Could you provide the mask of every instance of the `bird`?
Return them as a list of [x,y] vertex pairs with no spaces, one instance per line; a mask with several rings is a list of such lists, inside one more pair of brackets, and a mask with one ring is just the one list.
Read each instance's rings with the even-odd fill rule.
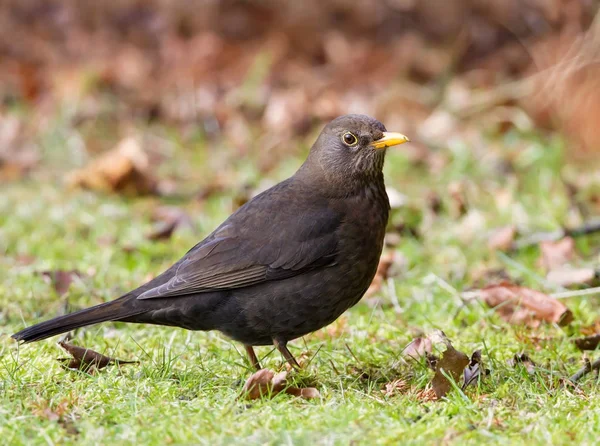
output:
[[13,334],[12,338],[25,344],[86,326],[111,321],[172,326],[197,331],[216,330],[244,345],[251,366],[260,371],[261,366],[254,350],[258,346],[273,345],[293,368],[301,368],[287,347],[287,343],[330,324],[361,299],[374,278],[383,246],[390,208],[384,182],[383,169],[386,149],[410,141],[402,134],[388,131],[380,121],[365,115],[344,115],[334,119],[323,128],[304,162],[292,176],[259,194],[240,207],[209,235],[193,247],[179,260],[160,275],[116,299],[36,324]]

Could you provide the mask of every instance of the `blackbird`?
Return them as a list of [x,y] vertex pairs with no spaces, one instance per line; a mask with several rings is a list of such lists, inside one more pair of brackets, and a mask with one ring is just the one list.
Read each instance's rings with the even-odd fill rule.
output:
[[346,115],[334,119],[322,131],[305,161],[294,175],[256,196],[238,209],[211,234],[195,246],[170,268],[152,280],[115,300],[52,319],[27,328],[13,335],[14,339],[26,343],[43,339],[81,327],[107,321],[118,321],[173,326],[193,330],[218,330],[231,338],[244,344],[251,363],[255,368],[261,369],[252,346],[274,345],[293,367],[299,366],[285,344],[290,341],[328,325],[361,299],[374,277],[382,249],[389,208],[382,170],[387,147],[407,142],[408,138],[402,134],[388,132],[382,123],[365,115]]

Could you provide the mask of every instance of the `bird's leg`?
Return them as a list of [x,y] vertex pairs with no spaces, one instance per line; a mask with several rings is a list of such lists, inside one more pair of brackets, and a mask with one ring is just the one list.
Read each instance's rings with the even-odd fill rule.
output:
[[244,345],[251,364],[257,371],[262,369],[261,368],[261,367],[257,357],[252,346],[248,345]]
[[273,344],[280,352],[288,363],[293,367],[297,369],[302,369],[298,363],[293,356],[286,346],[287,342],[276,339],[273,339]]

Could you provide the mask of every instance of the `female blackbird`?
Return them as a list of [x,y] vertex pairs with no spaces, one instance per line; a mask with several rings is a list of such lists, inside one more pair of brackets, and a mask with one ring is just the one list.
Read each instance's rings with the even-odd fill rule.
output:
[[258,195],[237,210],[211,234],[166,271],[147,283],[115,300],[31,326],[13,335],[14,339],[27,343],[43,339],[80,327],[107,321],[118,321],[175,326],[193,330],[217,330],[244,344],[253,367],[261,368],[252,347],[274,344],[291,365],[299,367],[285,343],[329,324],[360,300],[374,277],[382,249],[389,208],[382,171],[387,147],[407,142],[408,138],[401,134],[388,132],[379,121],[364,115],[347,115],[336,118],[323,129],[304,163],[293,176]]

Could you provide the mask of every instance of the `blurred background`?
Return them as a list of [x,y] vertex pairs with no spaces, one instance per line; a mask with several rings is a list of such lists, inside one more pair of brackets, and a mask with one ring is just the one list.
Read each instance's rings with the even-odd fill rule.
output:
[[[239,182],[226,176],[241,161],[252,159],[263,176],[293,155],[303,154],[319,126],[336,116],[350,112],[374,115],[390,129],[408,134],[416,142],[405,152],[414,162],[442,162],[429,152],[462,144],[472,151],[485,151],[495,144],[485,137],[515,132],[557,133],[566,139],[566,153],[570,160],[595,161],[600,150],[600,64],[600,28],[594,19],[599,2],[591,0],[344,0],[324,1],[226,0],[67,1],[5,0],[0,3],[0,181],[4,183],[30,177],[56,177],[112,149],[129,136],[137,139],[126,153],[144,152],[139,162],[158,166],[182,147],[186,157],[215,167],[198,178],[198,187],[226,187]],[[163,172],[163,180],[192,179],[194,162]],[[67,180],[77,185],[95,180],[76,176]],[[163,192],[172,191],[174,184],[161,184]],[[210,160],[201,159],[204,151],[211,153]]]
[[[36,434],[47,443],[168,443],[269,443],[370,443],[464,444],[527,438],[530,444],[593,444],[597,442],[598,384],[576,390],[563,384],[584,359],[570,341],[581,335],[600,337],[600,224],[592,220],[600,215],[600,1],[589,0],[0,0],[0,370],[0,435],[9,444],[30,444]],[[295,357],[309,364],[326,399],[324,405],[232,406],[239,388],[233,381],[244,369],[243,351],[217,333],[192,334],[183,330],[130,324],[103,324],[74,332],[74,342],[118,358],[139,359],[142,363],[93,381],[62,376],[54,340],[19,348],[9,335],[35,322],[113,299],[162,272],[254,194],[291,175],[299,167],[325,122],[345,113],[367,113],[413,141],[388,151],[384,172],[392,209],[384,250],[374,282],[361,302],[326,328],[290,344]],[[403,366],[404,349],[432,329],[442,329],[464,352],[482,348],[485,362],[493,370],[470,403],[463,393],[446,406],[421,406],[432,398],[428,367]],[[497,305],[493,290],[507,301],[517,294],[538,304]],[[278,364],[279,356],[260,348],[265,367]],[[518,372],[516,363],[532,362],[526,352],[541,366]],[[399,387],[406,394],[393,402],[386,400]]]

